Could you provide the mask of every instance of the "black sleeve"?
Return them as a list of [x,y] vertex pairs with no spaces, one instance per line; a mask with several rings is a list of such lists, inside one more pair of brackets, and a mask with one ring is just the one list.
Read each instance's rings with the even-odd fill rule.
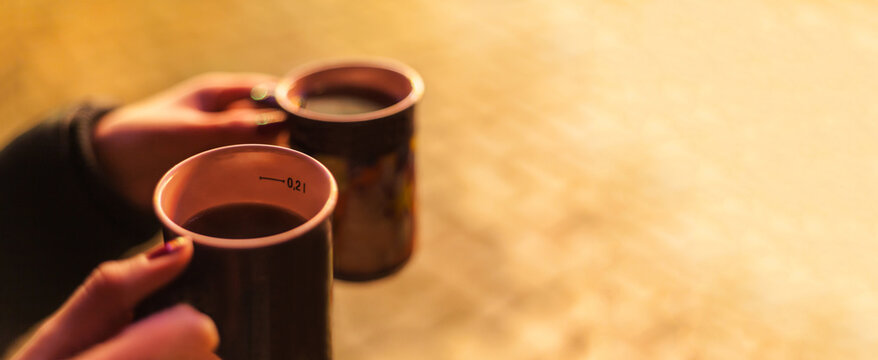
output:
[[5,348],[31,326],[55,311],[99,262],[115,258],[131,247],[147,240],[158,231],[158,223],[153,215],[137,209],[115,192],[99,171],[91,146],[92,125],[111,108],[83,104],[62,113],[42,123],[15,139],[0,152],[0,349]]

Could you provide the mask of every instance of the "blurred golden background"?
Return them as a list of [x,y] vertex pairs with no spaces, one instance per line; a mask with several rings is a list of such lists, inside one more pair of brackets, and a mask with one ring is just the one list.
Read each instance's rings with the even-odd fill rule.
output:
[[254,71],[281,75],[294,66],[317,59],[365,55],[395,58],[422,72],[427,88],[418,119],[419,248],[409,265],[393,277],[366,284],[335,283],[334,354],[340,359],[872,359],[878,338],[878,112],[878,4],[859,0],[706,2],[700,1],[498,1],[494,0],[404,1],[75,1],[15,0],[0,2],[0,138],[4,143],[53,109],[92,96],[111,96],[128,103],[206,71]]

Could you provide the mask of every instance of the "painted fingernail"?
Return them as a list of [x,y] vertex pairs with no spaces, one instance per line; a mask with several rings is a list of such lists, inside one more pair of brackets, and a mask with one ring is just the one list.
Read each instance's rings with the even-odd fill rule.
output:
[[281,111],[265,111],[267,112],[262,112],[256,115],[256,119],[255,121],[257,126],[264,126],[272,124],[280,123],[285,121],[286,117],[285,113]]
[[270,82],[269,83],[265,83],[254,86],[251,90],[250,97],[253,102],[260,108],[279,108],[277,100],[273,94],[273,91],[276,86],[276,83]]
[[275,84],[271,83],[265,83],[254,86],[251,90],[251,99],[255,101],[262,101],[268,99],[271,95],[271,91]]
[[178,237],[167,242],[162,246],[148,253],[147,256],[148,259],[153,259],[169,254],[173,253],[179,250],[183,246],[183,242],[185,241],[183,237]]

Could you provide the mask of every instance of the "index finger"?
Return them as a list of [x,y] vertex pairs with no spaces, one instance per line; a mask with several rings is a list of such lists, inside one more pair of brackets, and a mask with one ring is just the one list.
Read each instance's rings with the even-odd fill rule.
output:
[[250,99],[251,90],[257,86],[266,86],[266,84],[274,84],[277,80],[274,76],[257,73],[210,73],[193,78],[181,85],[187,94],[182,101],[202,111],[215,112],[225,110],[233,103],[237,101]]

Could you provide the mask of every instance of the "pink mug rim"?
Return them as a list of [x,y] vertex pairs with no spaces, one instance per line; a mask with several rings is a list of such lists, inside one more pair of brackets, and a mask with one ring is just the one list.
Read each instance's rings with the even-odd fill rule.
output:
[[[295,68],[286,74],[276,86],[274,95],[277,102],[284,110],[308,119],[331,122],[358,122],[379,119],[401,112],[417,103],[423,97],[424,83],[422,78],[417,71],[405,64],[394,60],[382,58],[352,58],[346,59],[327,60],[309,63]],[[331,70],[345,68],[370,68],[389,71],[399,74],[407,79],[411,85],[411,89],[406,97],[392,105],[375,111],[352,114],[331,114],[309,110],[293,103],[288,95],[296,81],[309,75]]]
[[[309,232],[328,219],[332,214],[336,204],[338,195],[338,189],[335,179],[324,165],[315,159],[301,152],[280,146],[260,144],[239,144],[220,147],[209,150],[193,155],[177,164],[165,173],[156,186],[153,198],[153,206],[157,216],[164,226],[177,235],[188,237],[194,242],[220,248],[235,248],[239,249],[264,247],[284,242],[301,236]],[[288,154],[305,160],[321,169],[321,173],[328,178],[330,185],[328,197],[322,208],[303,224],[285,232],[263,237],[243,239],[229,239],[207,236],[190,231],[173,221],[162,208],[161,201],[166,186],[171,182],[178,171],[197,159],[218,153],[235,152],[246,149],[257,150]]]

